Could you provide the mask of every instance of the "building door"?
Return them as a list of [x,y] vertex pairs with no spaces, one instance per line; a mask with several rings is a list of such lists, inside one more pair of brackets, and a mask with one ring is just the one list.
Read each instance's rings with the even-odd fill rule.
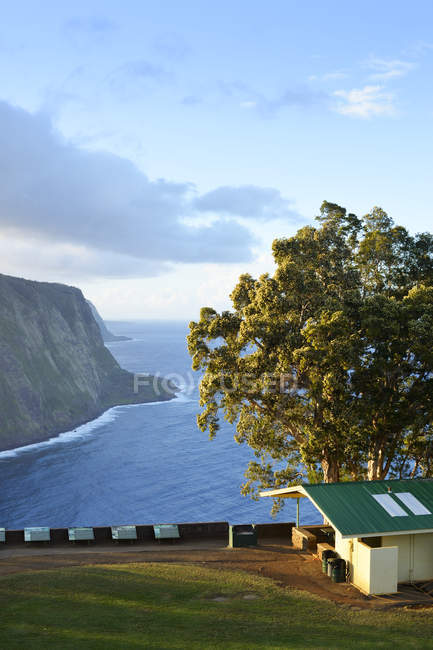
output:
[[412,535],[395,535],[391,536],[382,537],[382,546],[398,546],[398,582],[408,582],[412,579],[411,570],[413,565],[411,560],[413,549],[413,545],[411,539]]
[[433,534],[429,533],[427,534],[420,534],[412,535],[413,539],[413,544],[414,550],[413,554],[414,562],[413,579],[417,581],[425,581],[433,579]]

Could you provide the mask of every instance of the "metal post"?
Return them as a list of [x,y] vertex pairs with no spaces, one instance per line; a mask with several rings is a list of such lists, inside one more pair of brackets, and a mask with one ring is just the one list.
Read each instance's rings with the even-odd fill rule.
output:
[[299,505],[300,499],[298,496],[297,501],[297,511],[296,522],[296,526],[299,527]]

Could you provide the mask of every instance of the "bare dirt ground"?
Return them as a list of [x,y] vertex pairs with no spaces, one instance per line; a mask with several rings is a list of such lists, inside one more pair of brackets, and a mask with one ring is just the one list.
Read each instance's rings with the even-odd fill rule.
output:
[[0,576],[19,572],[44,570],[64,567],[101,564],[158,562],[205,566],[209,568],[229,570],[240,570],[270,578],[282,587],[303,590],[330,600],[343,606],[355,609],[386,608],[405,605],[433,605],[433,598],[403,589],[399,595],[388,597],[367,597],[352,586],[345,583],[335,584],[322,573],[320,561],[311,554],[298,551],[281,540],[266,540],[256,547],[229,549],[222,542],[170,543],[157,545],[153,544],[97,545],[90,546],[74,545],[14,547],[6,547],[0,550]]

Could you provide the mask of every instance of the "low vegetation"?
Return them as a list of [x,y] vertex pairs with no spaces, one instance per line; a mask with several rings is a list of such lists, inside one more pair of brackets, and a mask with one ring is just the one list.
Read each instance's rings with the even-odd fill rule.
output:
[[159,564],[103,565],[24,573],[0,579],[0,605],[1,609],[0,646],[9,650],[28,648],[32,650],[51,648],[71,649],[84,648],[98,649],[177,648],[200,649],[215,648],[238,649],[337,648],[432,648],[433,622],[430,609],[414,611],[400,610],[382,612],[366,610],[354,611],[307,594],[280,588],[270,580],[238,572],[214,570],[190,566]]

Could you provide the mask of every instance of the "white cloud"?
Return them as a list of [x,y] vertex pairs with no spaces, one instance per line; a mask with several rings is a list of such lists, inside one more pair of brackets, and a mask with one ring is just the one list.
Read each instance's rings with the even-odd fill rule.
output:
[[201,212],[206,212],[246,218],[253,218],[258,221],[267,221],[275,219],[299,220],[299,214],[294,210],[293,202],[281,196],[280,192],[274,188],[246,185],[238,187],[226,186],[220,187],[201,196],[196,199],[194,205]]
[[367,85],[362,88],[349,90],[339,90],[334,92],[335,96],[344,100],[336,105],[335,110],[341,114],[361,118],[368,118],[376,116],[387,116],[395,114],[395,109],[393,101],[393,96],[390,92],[385,92],[383,86],[379,85]]
[[241,108],[248,109],[255,109],[260,116],[265,118],[269,118],[273,117],[286,108],[301,108],[301,109],[322,103],[326,97],[326,93],[302,86],[295,88],[290,88],[272,98],[267,96],[244,83],[239,81],[235,82],[219,82],[219,91],[225,96],[230,98],[234,98],[238,101]]
[[[98,277],[137,277],[154,276],[164,272],[174,263],[237,263],[252,260],[255,238],[250,227],[254,221],[278,217],[288,202],[275,189],[246,186],[239,188],[222,187],[200,197],[192,183],[176,183],[163,179],[151,180],[128,160],[108,153],[87,151],[61,138],[46,115],[29,113],[0,101],[0,237],[0,254],[10,273],[25,266],[25,260],[31,260],[41,272],[54,273],[56,269],[64,275]],[[292,217],[296,214],[291,206]]]
[[432,50],[433,50],[433,43],[425,41],[419,40],[405,50],[405,54],[415,57],[419,57]]
[[160,65],[144,59],[136,59],[138,60],[127,61],[112,71],[105,77],[104,82],[115,97],[123,102],[130,101],[135,98],[139,97],[160,85],[169,82],[173,79],[172,73],[164,67]]
[[336,81],[344,79],[350,76],[346,72],[340,71],[334,71],[336,72],[331,72],[320,75],[310,75],[308,78],[309,81]]
[[348,76],[348,74],[344,72],[338,71],[335,72],[327,73],[322,76],[323,80],[338,80],[349,77]]
[[397,59],[391,59],[389,60],[372,57],[367,62],[367,66],[374,71],[369,77],[371,80],[385,81],[396,78],[402,77],[409,73],[414,67],[414,63]]
[[83,245],[77,245],[59,242],[54,245],[40,237],[25,237],[21,233],[12,231],[0,232],[0,249],[1,269],[2,273],[43,281],[72,282],[78,283],[90,277],[95,278],[109,278],[110,282],[116,278],[132,278],[155,277],[171,270],[173,265],[156,260],[150,260],[109,252],[99,251]]

